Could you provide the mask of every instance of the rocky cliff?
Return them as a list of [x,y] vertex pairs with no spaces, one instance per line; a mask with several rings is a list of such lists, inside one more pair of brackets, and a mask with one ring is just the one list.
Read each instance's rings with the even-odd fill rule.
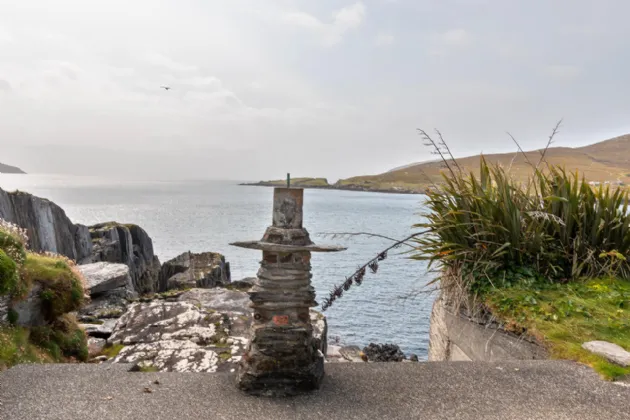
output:
[[92,255],[92,261],[95,261],[126,264],[130,269],[130,273],[135,291],[141,294],[157,292],[158,288],[160,265],[159,259],[154,253],[152,241],[146,231],[136,225],[130,224],[122,224],[114,222],[108,222],[88,227],[93,246]]
[[0,189],[0,218],[27,229],[29,240],[30,249],[37,252],[46,251],[57,253],[72,259],[80,263],[91,259],[92,243],[88,227],[78,224],[73,224],[67,216],[62,208],[48,200],[18,191],[10,193]]
[[173,289],[198,288],[212,288],[220,286],[224,286],[231,282],[230,266],[223,255],[211,252],[197,253],[186,252],[164,263],[161,268],[159,279],[159,292]]
[[63,255],[81,264],[100,262],[121,263],[128,266],[135,291],[142,294],[157,291],[160,268],[160,262],[154,254],[152,241],[146,231],[136,225],[111,222],[94,225],[89,227],[79,224],[74,224],[66,215],[63,209],[51,201],[23,192],[6,192],[0,188],[0,217],[27,230],[30,249],[37,252],[47,251]]

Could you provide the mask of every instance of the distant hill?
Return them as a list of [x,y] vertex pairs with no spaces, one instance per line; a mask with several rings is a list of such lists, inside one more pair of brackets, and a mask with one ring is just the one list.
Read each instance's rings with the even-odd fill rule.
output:
[[24,174],[26,173],[19,168],[7,165],[0,163],[0,173],[19,174]]
[[[630,183],[630,134],[578,148],[560,147],[552,147],[547,150],[545,158],[550,164],[559,165],[572,172],[577,171],[589,181]],[[423,193],[434,183],[439,184],[442,180],[441,172],[446,169],[441,161],[432,160],[427,162],[415,163],[398,167],[379,175],[359,176],[340,180],[333,184],[328,184],[325,178],[293,178],[290,185],[298,187],[401,193]],[[510,174],[516,179],[526,179],[533,171],[523,154],[512,152],[500,154],[488,154],[484,156],[488,162],[499,164],[510,169]],[[480,155],[456,159],[462,169],[476,173],[479,171]],[[537,164],[540,158],[541,150],[524,152],[530,162]],[[272,186],[284,186],[287,180],[276,181],[263,181],[249,185]]]
[[[545,156],[548,163],[562,166],[567,170],[572,172],[576,170],[589,181],[610,182],[619,181],[630,185],[630,135],[625,135],[591,145],[577,148],[561,147],[553,147],[548,149]],[[432,161],[404,166],[378,175],[352,177],[338,181],[335,185],[341,188],[347,187],[355,189],[370,190],[376,190],[401,189],[422,192],[433,183],[442,182],[440,172],[444,170],[442,162]],[[509,153],[484,155],[488,162],[497,163],[505,167],[510,167],[510,174],[517,179],[525,179],[532,171],[523,154]],[[456,159],[460,166],[468,171],[479,172],[479,155]],[[540,150],[524,152],[528,159],[535,164],[540,158]]]

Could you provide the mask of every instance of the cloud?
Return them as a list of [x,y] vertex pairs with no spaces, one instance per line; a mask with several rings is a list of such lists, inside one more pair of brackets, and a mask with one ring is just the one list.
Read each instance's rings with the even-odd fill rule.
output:
[[395,37],[391,34],[389,33],[379,32],[375,38],[374,42],[375,46],[388,46],[393,44],[395,40]]
[[11,92],[11,86],[7,81],[0,79],[0,92],[8,93]]
[[282,21],[287,24],[306,29],[316,34],[319,38],[321,43],[326,46],[332,46],[341,42],[346,33],[359,27],[365,18],[366,10],[364,4],[360,1],[338,10],[332,13],[332,19],[330,23],[323,22],[313,15],[300,11],[287,12],[283,14]]
[[472,37],[470,33],[463,29],[454,29],[435,35],[435,41],[440,44],[447,47],[464,47],[468,46],[472,44]]
[[572,65],[550,65],[544,68],[545,74],[557,80],[564,81],[573,81],[579,77],[581,73],[581,69],[579,67]]
[[432,34],[429,38],[429,54],[433,56],[443,57],[449,55],[452,51],[464,49],[473,44],[473,37],[469,32],[464,29],[453,29],[444,32]]

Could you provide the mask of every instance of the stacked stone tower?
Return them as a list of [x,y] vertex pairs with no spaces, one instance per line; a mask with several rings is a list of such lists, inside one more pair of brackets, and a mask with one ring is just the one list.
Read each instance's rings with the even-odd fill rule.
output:
[[310,252],[331,252],[345,250],[341,247],[317,246],[312,242],[306,229],[302,227],[303,215],[303,188],[274,188],[273,222],[260,241],[238,242],[231,245],[252,249],[262,250],[263,256],[254,286],[249,293],[254,314],[249,347],[241,362],[237,379],[239,388],[252,394],[272,396],[286,396],[318,388],[324,374],[324,356],[314,343],[310,318],[310,308],[317,306],[314,289],[311,284]]

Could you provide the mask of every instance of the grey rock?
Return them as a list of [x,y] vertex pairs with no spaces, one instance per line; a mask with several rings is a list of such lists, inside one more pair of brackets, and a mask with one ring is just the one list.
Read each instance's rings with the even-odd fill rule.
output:
[[214,289],[192,289],[181,294],[177,299],[181,302],[187,302],[195,304],[206,310],[224,312],[234,312],[251,315],[252,311],[249,305],[250,301],[247,292],[230,290],[222,288],[216,288]]
[[127,293],[127,288],[120,288],[105,293],[95,298],[93,298],[78,311],[78,318],[80,322],[88,323],[98,319],[111,318],[116,318],[121,316],[125,313],[130,302],[126,297]]
[[147,303],[136,303],[131,305],[128,311],[119,320],[108,343],[126,345],[112,362],[117,363],[132,363],[141,368],[150,366],[161,371],[200,372],[214,372],[233,368],[240,358],[248,341],[246,334],[250,320],[242,315],[204,310],[197,304],[186,302],[174,302],[155,301]]
[[[109,344],[121,344],[125,346],[112,363],[133,363],[137,368],[152,367],[162,371],[211,372],[233,371],[241,359],[249,342],[249,331],[252,321],[252,312],[247,292],[218,288],[214,289],[194,289],[178,294],[174,301],[156,299],[145,302],[137,302],[129,305],[128,310],[117,322],[108,340]],[[327,323],[324,316],[312,310],[314,339],[319,343],[326,342]]]
[[414,354],[411,354],[409,358],[410,361],[414,362],[418,362],[419,360],[418,356]]
[[26,297],[22,300],[15,302],[11,305],[11,309],[17,313],[17,325],[28,327],[44,325],[46,322],[42,308],[42,302],[39,296],[42,288],[38,283],[35,283]]
[[234,289],[246,291],[252,288],[256,279],[255,277],[253,278],[249,277],[251,278],[246,278],[239,280],[231,282],[228,286],[232,289]]
[[134,291],[129,268],[126,264],[120,264],[104,262],[97,262],[78,266],[79,271],[83,274],[88,284],[90,295],[92,296],[96,295],[119,288],[127,288],[130,292]]
[[90,262],[91,257],[92,245],[88,230],[85,226],[72,223],[65,213],[63,209],[51,201],[22,192],[6,192],[0,188],[0,217],[27,230],[29,239],[29,245],[31,250],[39,252],[45,251],[57,253],[79,262]]
[[582,347],[587,350],[593,353],[603,357],[612,362],[625,367],[630,366],[630,353],[620,346],[616,344],[604,341],[591,341],[583,344]]
[[367,361],[363,359],[362,354],[363,354],[361,350],[358,346],[346,346],[339,349],[339,352],[343,358],[350,362],[362,362]]
[[7,323],[8,321],[8,313],[10,305],[10,297],[8,296],[0,296],[0,324]]
[[111,336],[118,320],[119,319],[105,319],[99,324],[81,324],[81,326],[85,331],[88,336],[93,337],[99,338],[106,339]]
[[161,268],[159,278],[159,291],[165,291],[174,289],[197,288],[211,288],[225,285],[231,282],[229,263],[225,261],[225,257],[221,254],[212,252],[196,253],[186,252],[164,263]]
[[[102,338],[89,337],[87,342],[88,346],[88,354],[91,359],[101,353],[106,344],[106,340]],[[103,356],[103,357],[107,360],[107,356]]]
[[404,361],[405,357],[399,346],[392,344],[377,344],[371,343],[363,349],[363,353],[367,356],[368,360],[374,362],[399,362]]
[[126,264],[129,268],[134,290],[141,294],[157,292],[160,267],[159,259],[154,254],[152,240],[144,230],[136,225],[108,222],[95,225],[89,227],[93,247],[92,252],[92,261],[97,261]]

